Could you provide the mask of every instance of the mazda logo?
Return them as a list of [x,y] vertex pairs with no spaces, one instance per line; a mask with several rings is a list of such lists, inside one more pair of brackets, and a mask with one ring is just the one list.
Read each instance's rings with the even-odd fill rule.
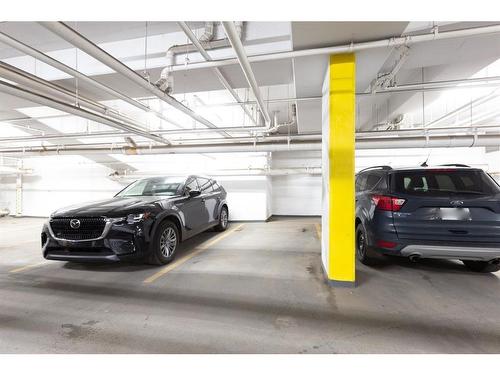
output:
[[73,229],[78,229],[80,226],[80,220],[76,219],[71,219],[70,222],[70,227]]
[[453,200],[455,201],[451,201],[450,204],[453,206],[461,206],[465,203],[463,201],[459,200]]

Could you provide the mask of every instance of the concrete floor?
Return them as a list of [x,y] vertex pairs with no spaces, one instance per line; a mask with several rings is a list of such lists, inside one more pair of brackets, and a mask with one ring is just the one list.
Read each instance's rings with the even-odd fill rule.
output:
[[352,289],[327,287],[320,266],[320,244],[317,234],[317,218],[280,218],[267,223],[233,223],[229,235],[209,232],[183,244],[176,261],[166,272],[150,283],[143,283],[162,268],[140,265],[85,265],[42,261],[39,246],[39,232],[43,219],[26,219],[0,218],[0,353],[500,353],[500,274],[477,274],[467,271],[459,262],[441,261],[423,261],[416,265],[403,260],[388,260],[376,268],[358,266],[359,287]]

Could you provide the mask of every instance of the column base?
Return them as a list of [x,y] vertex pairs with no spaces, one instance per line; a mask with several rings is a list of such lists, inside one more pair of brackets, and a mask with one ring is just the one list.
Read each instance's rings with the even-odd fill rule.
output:
[[328,276],[323,264],[322,265],[322,269],[324,277],[328,285],[334,287],[350,288],[354,288],[358,286],[357,285],[356,281],[343,281],[331,279]]

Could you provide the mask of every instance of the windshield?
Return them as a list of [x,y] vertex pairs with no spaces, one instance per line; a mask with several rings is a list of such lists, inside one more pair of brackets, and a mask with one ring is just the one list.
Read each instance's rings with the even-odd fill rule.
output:
[[183,178],[175,177],[162,177],[160,178],[152,178],[139,180],[131,184],[121,191],[116,196],[120,197],[143,196],[171,196],[180,194],[180,190],[182,187],[184,180]]
[[431,169],[427,170],[419,170],[399,171],[393,174],[392,180],[392,184],[393,191],[400,193],[433,196],[443,196],[456,194],[467,195],[492,195],[500,193],[500,188],[487,174],[480,170],[452,169]]

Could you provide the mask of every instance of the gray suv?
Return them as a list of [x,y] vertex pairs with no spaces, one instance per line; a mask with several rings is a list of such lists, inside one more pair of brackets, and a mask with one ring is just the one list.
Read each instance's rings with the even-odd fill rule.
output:
[[460,259],[469,269],[480,272],[495,272],[500,270],[500,187],[494,179],[482,170],[459,164],[434,167],[402,168],[394,169],[388,166],[371,167],[361,171],[356,176],[356,253],[358,260],[365,264],[373,263],[375,253],[408,257],[412,260],[423,258]]

